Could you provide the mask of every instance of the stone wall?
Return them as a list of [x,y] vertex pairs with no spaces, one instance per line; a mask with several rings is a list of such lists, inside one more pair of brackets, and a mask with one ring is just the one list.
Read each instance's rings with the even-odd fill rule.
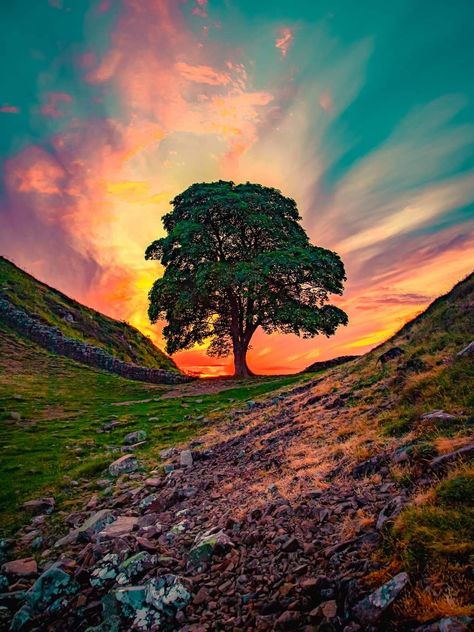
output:
[[119,360],[103,349],[79,340],[65,336],[58,328],[47,325],[38,318],[17,307],[4,298],[0,298],[0,320],[22,335],[37,343],[42,347],[53,353],[67,357],[86,365],[113,373],[129,379],[160,384],[176,384],[191,381],[190,377],[177,373],[170,372],[162,369],[155,369],[141,366]]

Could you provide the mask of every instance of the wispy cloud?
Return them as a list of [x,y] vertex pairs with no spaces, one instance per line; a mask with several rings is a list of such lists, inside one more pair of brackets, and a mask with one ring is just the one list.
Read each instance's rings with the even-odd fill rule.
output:
[[281,27],[278,31],[275,43],[275,47],[279,50],[282,57],[285,58],[292,43],[293,42],[294,34],[292,29],[288,27]]

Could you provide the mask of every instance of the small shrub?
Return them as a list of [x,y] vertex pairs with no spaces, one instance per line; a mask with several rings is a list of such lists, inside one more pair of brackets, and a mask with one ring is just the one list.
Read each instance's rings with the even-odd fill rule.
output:
[[93,477],[101,473],[111,461],[110,458],[101,457],[93,460],[87,461],[75,468],[71,474],[72,478],[77,478],[81,477],[84,478]]
[[454,506],[462,504],[472,507],[474,506],[474,471],[470,471],[458,474],[443,482],[437,487],[437,497],[441,504],[448,506]]

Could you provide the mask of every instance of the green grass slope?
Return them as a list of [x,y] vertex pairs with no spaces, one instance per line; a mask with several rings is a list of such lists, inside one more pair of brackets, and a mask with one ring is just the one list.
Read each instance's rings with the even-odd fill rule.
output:
[[[53,494],[64,507],[68,506],[68,498],[77,496],[85,486],[107,473],[107,465],[120,456],[123,437],[131,431],[142,429],[148,433],[149,442],[137,452],[142,462],[155,467],[159,461],[159,452],[162,448],[177,444],[204,430],[209,419],[216,420],[232,407],[239,407],[245,401],[301,380],[301,376],[260,378],[245,381],[223,380],[218,391],[214,381],[177,386],[154,385],[128,380],[112,374],[90,368],[67,358],[52,354],[0,323],[0,481],[0,528],[15,528],[24,518],[19,510],[24,501],[39,495]],[[119,422],[110,432],[98,432],[105,424]],[[80,482],[80,489],[69,484],[72,478]]]
[[39,318],[49,326],[57,327],[64,335],[90,344],[105,350],[118,359],[150,368],[178,371],[175,363],[152,343],[150,339],[129,324],[112,319],[71,299],[60,292],[39,281],[4,258],[0,256],[0,296],[5,298],[15,306]]

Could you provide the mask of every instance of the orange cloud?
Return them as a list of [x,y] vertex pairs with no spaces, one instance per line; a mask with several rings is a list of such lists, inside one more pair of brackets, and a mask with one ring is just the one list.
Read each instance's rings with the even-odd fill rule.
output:
[[175,67],[181,75],[186,79],[193,82],[206,84],[215,86],[220,85],[227,85],[230,80],[229,76],[227,74],[218,72],[211,67],[203,65],[194,66],[183,62],[178,62]]

